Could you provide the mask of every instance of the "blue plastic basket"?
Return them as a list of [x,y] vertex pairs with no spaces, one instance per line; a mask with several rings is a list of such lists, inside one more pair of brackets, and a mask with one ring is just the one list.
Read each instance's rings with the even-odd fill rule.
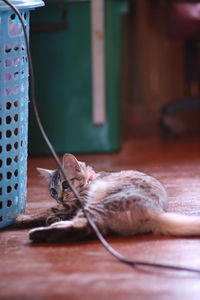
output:
[[[28,117],[28,63],[24,36],[21,24],[16,14],[2,1],[0,3],[0,229],[13,223],[16,217],[24,211],[26,201],[27,167],[27,139]],[[23,0],[12,0],[11,2],[19,9],[26,26],[27,33],[29,33],[29,16],[30,10],[36,7],[44,5],[42,0],[31,1]]]

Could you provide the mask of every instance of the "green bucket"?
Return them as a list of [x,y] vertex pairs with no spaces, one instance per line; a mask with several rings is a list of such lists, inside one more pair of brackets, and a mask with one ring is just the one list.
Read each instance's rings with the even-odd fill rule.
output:
[[[93,94],[94,86],[93,82],[92,45],[91,1],[47,1],[45,7],[33,13],[31,20],[31,29],[32,33],[30,42],[36,79],[36,95],[39,112],[45,129],[57,152],[60,154],[67,152],[79,153],[117,151],[120,147],[120,79],[121,15],[128,11],[128,1],[110,0],[104,0],[104,54],[103,58],[104,66],[103,72],[105,83],[104,89],[105,101],[105,119],[98,124],[94,122],[93,101]],[[43,141],[38,129],[32,113],[30,114],[29,139],[29,155],[45,155],[49,154],[49,150]]]

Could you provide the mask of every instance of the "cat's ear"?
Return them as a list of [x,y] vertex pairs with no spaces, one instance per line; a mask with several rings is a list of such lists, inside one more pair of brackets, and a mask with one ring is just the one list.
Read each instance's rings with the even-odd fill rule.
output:
[[50,180],[54,172],[54,170],[45,169],[41,168],[37,168],[37,170],[43,177],[48,182],[50,182]]
[[72,154],[65,154],[63,157],[63,166],[69,178],[70,179],[78,177],[81,175],[82,175],[82,170],[78,161]]

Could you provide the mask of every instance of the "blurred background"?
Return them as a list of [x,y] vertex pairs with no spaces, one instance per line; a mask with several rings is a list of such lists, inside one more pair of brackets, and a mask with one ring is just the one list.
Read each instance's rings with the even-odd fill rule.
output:
[[132,8],[129,15],[124,18],[124,25],[126,32],[124,36],[123,68],[124,76],[122,76],[122,93],[124,129],[124,137],[132,138],[136,136],[141,137],[160,135],[162,138],[171,137],[181,137],[194,135],[198,135],[200,127],[199,114],[200,105],[199,92],[199,45],[200,23],[200,1],[166,1],[162,0],[158,1],[141,0],[132,2]]
[[[200,127],[199,69],[200,1],[134,0],[98,0],[88,1],[81,0],[67,1],[52,1],[46,1],[46,6],[33,12],[31,18],[31,29],[30,42],[35,69],[36,83],[36,95],[42,120],[49,136],[56,148],[57,152],[61,154],[65,152],[84,153],[109,152],[118,151],[125,140],[155,137],[162,139],[168,138],[172,139],[199,135]],[[29,141],[29,149],[30,155],[47,155],[48,151],[41,138],[31,112],[30,116]]]

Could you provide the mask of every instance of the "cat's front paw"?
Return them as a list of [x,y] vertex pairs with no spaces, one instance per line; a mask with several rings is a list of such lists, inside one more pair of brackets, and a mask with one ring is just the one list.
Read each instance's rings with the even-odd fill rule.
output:
[[24,214],[20,215],[16,218],[15,225],[18,228],[32,228],[41,226],[45,226],[46,225],[46,221],[49,214],[48,214],[45,212],[43,212],[43,213],[31,215],[26,215]]
[[33,226],[32,217],[29,215],[22,215],[24,214],[20,215],[16,218],[15,222],[15,226],[18,228],[29,228]]

